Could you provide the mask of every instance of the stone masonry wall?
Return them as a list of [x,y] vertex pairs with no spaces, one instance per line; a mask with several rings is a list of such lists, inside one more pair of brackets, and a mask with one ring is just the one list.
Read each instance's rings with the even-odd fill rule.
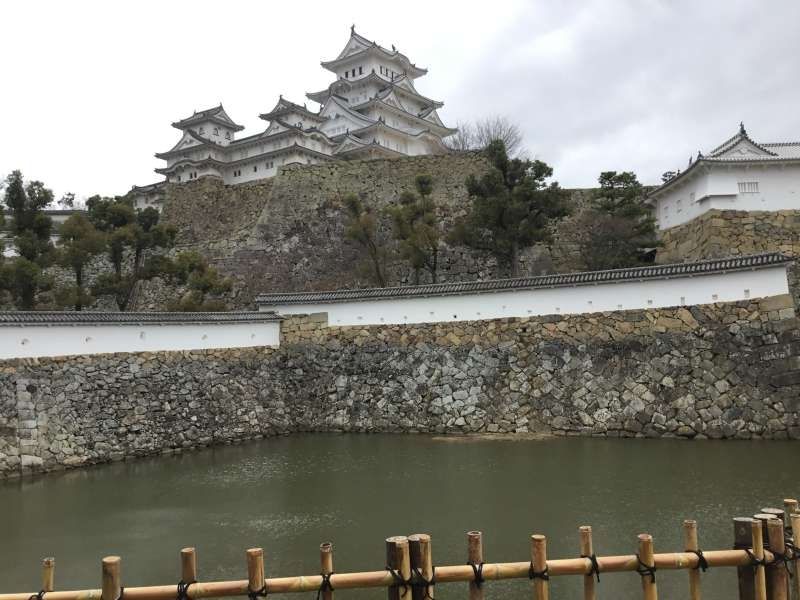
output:
[[705,438],[800,438],[800,329],[789,295],[761,300],[681,308],[424,325],[328,328],[324,314],[285,320],[282,347],[215,351],[103,355],[0,362],[0,475],[13,476],[302,431],[407,432],[461,433],[551,431],[557,434]]
[[[661,235],[662,247],[658,250],[657,263],[682,262],[766,252],[780,252],[788,256],[800,258],[800,210],[768,211],[711,210],[687,223],[663,231]],[[789,284],[796,306],[800,306],[800,266],[796,262],[789,270]]]
[[[372,286],[368,276],[358,269],[359,257],[357,249],[343,238],[346,221],[342,200],[350,193],[362,194],[367,204],[380,211],[397,202],[402,191],[414,190],[414,178],[421,173],[433,177],[433,197],[446,227],[458,216],[465,213],[470,203],[465,187],[465,180],[469,174],[481,175],[488,167],[485,159],[475,152],[437,156],[422,156],[363,161],[339,161],[316,165],[286,167],[274,178],[258,182],[229,186],[214,180],[205,179],[168,187],[163,219],[179,230],[177,251],[193,249],[202,253],[225,275],[232,278],[235,287],[227,300],[230,308],[251,308],[254,295],[260,292],[335,289]],[[492,257],[465,248],[442,245],[439,274],[441,281],[485,279],[501,276]],[[575,246],[562,235],[552,249],[541,247],[530,249],[521,256],[522,273],[536,274],[574,269],[571,261]],[[159,281],[145,283],[136,308],[150,310],[162,309],[163,299],[175,295]],[[387,265],[390,285],[409,283],[411,272],[405,263],[397,262]],[[576,189],[571,200],[577,206],[582,205],[584,192]],[[384,238],[390,238],[388,219],[384,219]]]

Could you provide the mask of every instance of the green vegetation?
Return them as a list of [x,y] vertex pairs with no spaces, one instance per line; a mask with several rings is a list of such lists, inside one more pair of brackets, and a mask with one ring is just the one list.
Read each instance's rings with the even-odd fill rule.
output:
[[521,250],[535,244],[551,241],[553,224],[569,213],[566,195],[556,182],[546,183],[553,173],[552,167],[541,161],[515,158],[510,160],[502,140],[495,140],[489,144],[485,151],[491,165],[490,171],[478,179],[471,174],[465,183],[473,204],[469,212],[464,218],[458,220],[448,238],[450,242],[485,251],[494,255],[500,268],[505,269],[513,278],[519,275],[519,257]]
[[53,226],[51,219],[44,214],[43,209],[54,200],[52,191],[46,188],[42,182],[33,181],[25,185],[21,171],[14,171],[6,179],[4,189],[4,203],[11,215],[10,231],[13,242],[19,252],[18,256],[0,262],[0,290],[9,293],[15,306],[22,310],[33,310],[36,306],[37,294],[51,290],[52,280],[43,273],[43,269],[53,264],[55,257],[55,250],[50,238]]
[[[160,260],[159,250],[168,250],[174,245],[175,229],[159,223],[159,214],[157,210],[149,207],[142,211],[135,211],[128,201],[118,198],[111,199],[95,196],[87,200],[88,217],[96,229],[105,235],[107,256],[112,266],[112,272],[99,274],[92,291],[97,295],[113,295],[120,311],[125,311],[129,306],[136,286],[139,281],[169,274],[172,271],[168,261]],[[131,269],[127,273],[122,269],[127,255],[131,263]],[[145,269],[145,256],[151,264]]]
[[432,283],[437,283],[437,276],[441,234],[439,218],[436,213],[436,206],[431,197],[433,182],[429,175],[418,175],[415,180],[416,193],[407,191],[400,196],[400,204],[389,208],[388,212],[392,219],[394,239],[398,242],[400,256],[411,265],[414,286],[420,284],[420,272],[424,269],[430,274]]
[[183,252],[176,257],[173,262],[163,257],[149,262],[147,269],[151,268],[166,274],[168,279],[188,286],[188,291],[180,299],[172,301],[168,305],[169,311],[190,312],[224,311],[227,307],[221,300],[209,298],[210,295],[219,295],[231,291],[231,281],[220,276],[215,268],[209,266],[205,258],[196,252]]
[[365,269],[378,286],[383,287],[387,286],[386,271],[386,265],[387,251],[378,227],[378,216],[373,208],[367,205],[354,193],[344,198],[344,205],[348,219],[345,229],[345,237],[356,244],[360,249],[364,257]]
[[63,266],[72,270],[75,278],[74,286],[64,287],[58,290],[56,296],[59,304],[72,304],[76,311],[80,311],[86,304],[91,304],[94,299],[85,288],[84,273],[87,266],[94,257],[104,251],[107,243],[106,236],[101,232],[97,230],[87,216],[79,213],[69,217],[62,226],[60,231],[61,237],[59,242],[58,263]]
[[600,187],[595,193],[591,206],[582,216],[576,225],[581,233],[580,252],[585,268],[592,270],[623,268],[642,265],[652,261],[652,250],[658,246],[656,224],[650,206],[646,204],[644,189],[633,172],[602,172],[598,179]]

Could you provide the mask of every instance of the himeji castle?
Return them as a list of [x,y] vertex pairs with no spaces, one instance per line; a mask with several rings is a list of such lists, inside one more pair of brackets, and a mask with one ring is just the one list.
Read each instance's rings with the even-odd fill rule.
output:
[[[260,115],[268,124],[263,132],[240,138],[235,137],[244,128],[235,122],[221,105],[197,112],[172,124],[182,135],[174,147],[155,156],[166,161],[166,166],[156,169],[170,183],[184,182],[204,177],[217,177],[228,185],[271,177],[282,166],[293,164],[315,164],[325,161],[343,159],[362,159],[445,153],[447,149],[441,140],[457,131],[444,125],[437,112],[443,103],[424,96],[415,88],[415,80],[426,74],[427,70],[416,65],[394,47],[387,49],[360,35],[351,26],[350,37],[344,48],[335,59],[320,64],[337,77],[326,89],[306,94],[307,98],[321,107],[316,110],[280,97],[272,109]],[[132,189],[145,195],[153,186]]]

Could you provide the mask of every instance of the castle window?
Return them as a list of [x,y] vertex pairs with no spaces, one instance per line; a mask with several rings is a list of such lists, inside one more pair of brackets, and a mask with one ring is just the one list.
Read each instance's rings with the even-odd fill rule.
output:
[[226,132],[225,137],[225,138],[229,140],[231,139],[231,135],[230,132]]
[[199,134],[204,134],[204,127],[200,127],[199,130]]
[[344,76],[345,78],[349,78],[349,71],[345,71]]
[[738,189],[739,193],[759,193],[759,182],[738,182]]
[[363,74],[363,68],[364,67],[360,66],[358,68],[359,75]]
[[256,172],[258,171],[258,166],[256,165],[253,166],[253,171]]

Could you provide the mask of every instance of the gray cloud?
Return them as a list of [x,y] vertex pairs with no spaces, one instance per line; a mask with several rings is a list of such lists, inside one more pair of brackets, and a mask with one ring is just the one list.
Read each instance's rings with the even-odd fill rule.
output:
[[741,119],[757,141],[782,141],[800,138],[800,66],[800,4],[795,0],[764,2],[733,0],[705,1],[518,1],[376,3],[362,0],[344,3],[306,2],[301,15],[282,15],[272,3],[240,2],[33,3],[5,2],[0,5],[0,20],[6,24],[0,46],[4,62],[4,85],[0,95],[5,141],[0,147],[0,174],[18,168],[63,192],[71,189],[81,195],[123,193],[131,185],[156,181],[154,152],[171,148],[178,134],[168,123],[219,101],[252,133],[264,125],[256,115],[271,107],[280,92],[302,102],[304,93],[326,86],[330,75],[319,67],[319,61],[336,55],[345,41],[350,24],[386,45],[393,43],[431,72],[417,83],[424,94],[445,100],[442,116],[449,122],[503,113],[521,124],[530,153],[552,164],[563,186],[591,186],[601,170],[635,170],[645,183],[656,183],[662,171],[684,167],[690,154],[710,148],[733,134]]

